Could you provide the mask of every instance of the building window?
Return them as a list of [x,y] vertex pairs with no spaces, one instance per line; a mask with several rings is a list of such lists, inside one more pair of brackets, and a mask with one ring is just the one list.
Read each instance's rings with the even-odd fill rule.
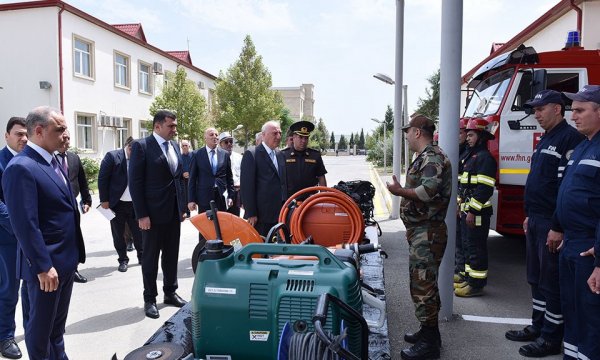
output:
[[81,150],[85,150],[94,151],[94,140],[93,136],[95,124],[95,116],[87,114],[76,114],[76,140],[77,148]]
[[115,52],[114,61],[115,85],[121,87],[130,89],[130,57],[121,53]]
[[140,120],[139,127],[140,138],[144,138],[150,135],[152,121],[144,120]]
[[74,36],[73,39],[73,69],[76,76],[93,79],[94,75],[93,71],[94,67],[94,43],[90,41]]
[[139,92],[147,94],[152,94],[151,81],[151,65],[147,63],[139,62]]
[[124,117],[123,122],[123,127],[119,127],[116,129],[117,133],[117,148],[123,148],[127,139],[130,135],[131,131],[131,119],[125,119]]
[[164,74],[163,85],[163,89],[164,89],[169,86],[169,82],[173,81],[174,75],[175,75],[174,73],[169,71],[165,71]]

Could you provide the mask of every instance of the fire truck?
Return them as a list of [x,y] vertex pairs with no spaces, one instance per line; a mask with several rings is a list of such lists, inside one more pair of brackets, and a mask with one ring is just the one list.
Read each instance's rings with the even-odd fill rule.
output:
[[[491,220],[491,227],[501,234],[514,235],[523,235],[522,225],[524,218],[524,187],[529,171],[533,151],[544,132],[530,112],[523,105],[538,92],[544,89],[550,89],[562,92],[577,92],[586,84],[600,84],[600,50],[586,50],[579,46],[578,32],[569,33],[566,47],[558,51],[536,52],[534,48],[521,45],[515,50],[497,56],[479,68],[474,74],[467,87],[468,95],[468,102],[463,119],[482,118],[488,121],[490,130],[496,138],[488,143],[488,147],[498,163],[496,187],[492,201],[494,209],[494,214]],[[566,106],[565,118],[573,126],[571,121],[570,100],[565,98]]]

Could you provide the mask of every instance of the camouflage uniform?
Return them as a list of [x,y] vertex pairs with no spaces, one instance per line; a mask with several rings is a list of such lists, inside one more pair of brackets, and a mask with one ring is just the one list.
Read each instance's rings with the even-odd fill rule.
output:
[[409,261],[410,283],[411,296],[416,308],[415,315],[424,326],[437,326],[440,305],[439,292],[437,285],[438,271],[445,249],[447,241],[447,230],[445,219],[452,189],[452,180],[451,165],[447,157],[439,147],[430,144],[421,152],[411,165],[406,180],[405,188],[414,189],[420,200],[414,200],[403,198],[400,207],[400,216],[407,229],[406,236],[410,246]]

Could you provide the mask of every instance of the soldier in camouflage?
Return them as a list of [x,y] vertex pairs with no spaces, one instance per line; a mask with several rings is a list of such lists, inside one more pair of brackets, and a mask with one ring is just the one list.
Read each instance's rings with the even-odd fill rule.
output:
[[406,139],[411,150],[418,154],[408,170],[405,187],[401,186],[394,174],[392,184],[387,184],[388,190],[394,195],[402,197],[400,209],[400,216],[406,227],[406,235],[410,248],[409,258],[410,288],[412,299],[415,305],[415,314],[420,323],[420,328],[417,332],[405,334],[404,340],[416,344],[400,352],[402,359],[418,360],[437,359],[440,355],[441,339],[438,326],[438,315],[440,307],[439,291],[437,285],[439,267],[446,247],[447,239],[446,214],[452,191],[452,180],[451,165],[447,157],[441,149],[432,143],[435,126],[432,120],[422,115],[417,115],[411,119],[410,123],[402,129],[406,134]]

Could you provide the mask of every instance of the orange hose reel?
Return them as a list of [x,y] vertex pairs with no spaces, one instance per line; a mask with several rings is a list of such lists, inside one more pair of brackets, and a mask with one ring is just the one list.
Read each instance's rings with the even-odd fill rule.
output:
[[299,243],[309,236],[313,238],[315,244],[327,247],[345,243],[356,243],[362,240],[365,227],[362,213],[352,198],[337,189],[321,186],[316,186],[301,190],[290,197],[283,206],[279,216],[278,222],[286,222],[290,210],[289,206],[292,201],[301,195],[310,192],[321,191],[310,196],[297,207],[293,211],[287,224],[292,235],[292,243]]

